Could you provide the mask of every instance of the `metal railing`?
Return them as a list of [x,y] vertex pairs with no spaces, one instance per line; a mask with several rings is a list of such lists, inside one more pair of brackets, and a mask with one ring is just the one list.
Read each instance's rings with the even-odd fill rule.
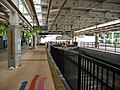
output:
[[96,48],[95,46],[95,42],[82,42],[82,45],[79,46],[83,47],[94,48],[107,51],[115,52],[120,53],[120,44],[115,44],[101,43],[97,43],[96,47],[97,46]]
[[120,90],[120,69],[115,66],[111,65],[99,60],[93,58],[88,56],[81,53],[81,54],[78,53],[73,51],[69,51],[62,49],[51,46],[50,49],[51,47],[50,51],[53,58],[53,59],[62,73],[64,78],[65,78],[72,90]]

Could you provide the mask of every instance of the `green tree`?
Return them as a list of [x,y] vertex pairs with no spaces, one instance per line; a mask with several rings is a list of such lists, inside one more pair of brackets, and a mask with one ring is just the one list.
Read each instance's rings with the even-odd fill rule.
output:
[[31,32],[25,32],[25,38],[28,39],[29,39],[29,36],[30,38],[32,34],[31,33]]
[[0,25],[0,35],[3,36],[7,36],[8,26],[6,25]]
[[38,27],[34,27],[32,31],[32,33],[37,33],[41,32],[41,29]]

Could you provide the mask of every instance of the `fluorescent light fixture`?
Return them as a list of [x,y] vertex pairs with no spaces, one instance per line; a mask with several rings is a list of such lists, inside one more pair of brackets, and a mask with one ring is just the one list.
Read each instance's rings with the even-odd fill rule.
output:
[[76,31],[74,32],[79,32],[88,30],[93,29],[97,28],[95,27],[97,26],[94,26],[87,28]]
[[[120,23],[120,19],[112,21],[106,23],[97,25],[97,28],[99,28],[107,26],[116,24]],[[79,32],[88,30],[92,29],[96,29],[96,26],[92,26],[92,27],[87,28],[76,31],[74,32]]]
[[98,27],[98,28],[111,25],[120,23],[120,19],[112,21],[102,24],[96,26]]

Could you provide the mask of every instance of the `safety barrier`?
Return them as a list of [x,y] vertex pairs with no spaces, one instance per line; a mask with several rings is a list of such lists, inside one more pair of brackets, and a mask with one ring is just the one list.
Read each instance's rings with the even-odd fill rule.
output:
[[74,51],[71,51],[60,48],[58,48],[51,46],[51,47],[50,51],[53,58],[53,59],[62,73],[64,78],[65,78],[67,82],[71,88],[73,90],[120,90],[120,69],[115,66],[111,65],[106,63],[101,60],[98,60],[94,58],[89,56],[82,53],[78,53]]
[[[99,43],[95,44],[95,42],[82,42],[82,44],[80,44],[80,48],[81,47],[94,48],[107,51],[115,52],[120,53],[120,44],[113,44],[103,43]],[[96,46],[95,47],[95,45],[96,45]]]

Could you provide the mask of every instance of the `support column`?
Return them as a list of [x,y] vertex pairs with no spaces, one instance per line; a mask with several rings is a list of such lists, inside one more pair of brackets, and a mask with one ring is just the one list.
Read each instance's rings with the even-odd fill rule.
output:
[[99,34],[97,33],[95,33],[95,47],[98,47],[98,43],[99,45],[98,40]]
[[114,32],[112,32],[112,36],[111,41],[113,45],[114,39]]
[[[11,69],[16,68],[21,65],[21,36],[20,32],[21,28],[19,24],[19,17],[17,12],[10,12],[10,20],[9,18],[10,22],[8,33],[8,67],[13,67]],[[19,0],[12,0],[17,7],[19,6]]]
[[[35,35],[37,34],[33,33],[32,38],[33,36],[33,44],[32,45],[34,50],[36,47],[36,39]],[[35,20],[35,16],[33,16],[33,28],[34,30]]]
[[8,35],[8,67],[11,67],[12,66],[16,68],[21,65],[21,41],[20,30],[20,26],[18,25],[11,25],[9,26]]
[[32,50],[33,48],[33,36],[30,37],[31,44]]
[[71,31],[72,43],[73,44],[74,35],[72,27],[74,26],[71,24]]
[[103,42],[106,43],[106,37],[104,32],[103,35]]
[[36,38],[34,34],[33,36],[33,49],[37,48],[36,47]]

